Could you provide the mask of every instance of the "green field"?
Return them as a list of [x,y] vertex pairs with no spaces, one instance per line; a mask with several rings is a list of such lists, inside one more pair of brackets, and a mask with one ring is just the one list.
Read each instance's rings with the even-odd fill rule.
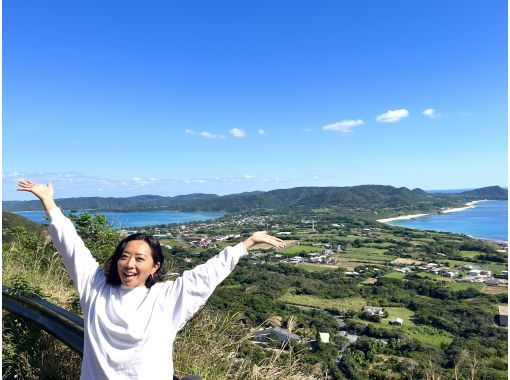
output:
[[405,277],[405,273],[394,271],[392,271],[382,276],[383,277],[398,279],[403,279]]
[[280,251],[283,254],[288,256],[295,255],[302,253],[318,253],[322,254],[324,250],[324,248],[320,247],[316,247],[304,245],[293,245],[287,247]]
[[477,251],[460,251],[460,255],[463,257],[468,258],[473,258],[481,254]]
[[406,324],[411,322],[412,317],[414,314],[414,312],[406,308],[402,307],[384,307],[384,310],[388,313],[388,317],[381,319],[381,323],[384,324],[389,324],[390,320],[395,317],[397,317],[403,319],[403,324],[406,325]]
[[321,272],[338,269],[338,267],[336,266],[330,265],[318,264],[300,263],[302,264],[298,264],[300,269],[304,269],[311,272]]
[[288,293],[279,298],[279,301],[291,304],[314,307],[325,310],[327,309],[334,310],[340,313],[350,310],[360,311],[362,307],[367,305],[367,302],[363,298],[357,297],[341,299],[326,299],[318,297],[306,295],[296,295]]
[[[403,307],[384,307],[384,311],[388,312],[388,317],[382,319],[380,323],[375,325],[380,325],[391,329],[400,330],[408,336],[414,338],[423,343],[439,347],[443,344],[450,344],[453,340],[453,336],[446,332],[429,326],[421,325],[416,325],[413,320],[413,311]],[[401,318],[403,321],[403,326],[395,326],[389,325],[389,321],[395,317]]]

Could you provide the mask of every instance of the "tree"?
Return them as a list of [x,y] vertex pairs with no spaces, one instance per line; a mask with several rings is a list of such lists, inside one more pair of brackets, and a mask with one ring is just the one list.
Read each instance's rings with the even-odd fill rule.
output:
[[104,215],[82,213],[80,214],[75,211],[71,211],[67,216],[69,217],[76,227],[77,232],[98,262],[103,263],[114,253],[115,249],[118,244],[120,239],[120,235],[119,231],[114,230]]

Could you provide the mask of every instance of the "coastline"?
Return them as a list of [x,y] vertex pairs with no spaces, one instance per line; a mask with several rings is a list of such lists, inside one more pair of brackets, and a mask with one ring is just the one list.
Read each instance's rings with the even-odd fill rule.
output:
[[[399,220],[407,220],[427,216],[434,214],[428,213],[418,214],[404,215],[400,216],[376,220],[378,222],[382,223],[386,223]],[[437,214],[456,212],[462,211],[467,209],[474,208],[477,203],[485,201],[483,200],[477,200],[475,201],[471,201],[466,203],[463,207],[451,208],[443,209],[437,212]]]

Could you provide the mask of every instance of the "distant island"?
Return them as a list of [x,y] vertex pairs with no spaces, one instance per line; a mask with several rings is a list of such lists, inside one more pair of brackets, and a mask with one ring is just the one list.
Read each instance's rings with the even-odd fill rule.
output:
[[[56,199],[57,203],[61,208],[69,210],[125,211],[180,211],[184,212],[203,211],[221,211],[232,212],[260,210],[285,210],[302,211],[325,207],[348,213],[362,210],[380,217],[391,216],[396,214],[434,212],[442,208],[459,206],[471,201],[484,199],[497,200],[508,200],[508,190],[497,186],[486,187],[458,193],[430,193],[418,188],[411,190],[407,188],[381,185],[361,185],[349,187],[298,187],[294,188],[251,192],[221,196],[213,194],[194,194],[166,197],[155,195],[143,195],[123,198],[109,197],[85,197]],[[3,210],[12,212],[41,210],[40,202],[36,200],[29,201],[2,201]]]

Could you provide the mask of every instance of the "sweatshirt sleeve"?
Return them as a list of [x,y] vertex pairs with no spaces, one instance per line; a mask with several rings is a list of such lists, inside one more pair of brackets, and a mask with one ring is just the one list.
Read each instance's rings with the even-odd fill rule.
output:
[[93,278],[99,267],[99,265],[90,253],[89,249],[85,247],[84,243],[78,234],[73,224],[62,212],[59,208],[54,208],[47,213],[50,222],[49,233],[55,246],[62,258],[66,269],[73,281],[82,302],[89,292]]
[[249,254],[241,242],[235,246],[226,248],[203,264],[199,265],[193,269],[185,271],[182,276],[175,280],[174,284],[169,291],[167,301],[173,305],[172,322],[178,332],[188,320],[202,307],[218,285],[231,273],[241,257]]

